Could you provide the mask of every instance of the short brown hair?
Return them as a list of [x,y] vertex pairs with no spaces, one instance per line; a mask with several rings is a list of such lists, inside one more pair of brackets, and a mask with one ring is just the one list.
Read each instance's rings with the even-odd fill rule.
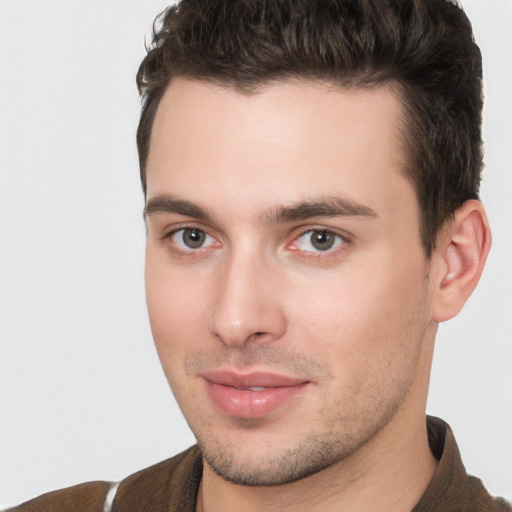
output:
[[470,22],[456,2],[448,0],[182,0],[179,4],[167,8],[155,21],[152,44],[138,71],[137,82],[143,101],[143,106],[137,136],[142,185],[146,194],[146,166],[154,117],[160,100],[171,79],[177,76],[220,83],[246,93],[257,92],[258,87],[271,81],[292,78],[329,81],[342,87],[371,87],[392,83],[399,92],[405,113],[403,136],[408,156],[407,176],[414,182],[421,212],[420,231],[427,258],[433,253],[439,229],[467,199],[477,198],[482,166],[481,122],[482,100],[482,68],[480,51],[474,41]]

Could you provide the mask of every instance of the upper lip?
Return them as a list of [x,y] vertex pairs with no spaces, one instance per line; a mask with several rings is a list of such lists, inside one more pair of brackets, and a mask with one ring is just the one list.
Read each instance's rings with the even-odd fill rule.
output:
[[268,372],[261,372],[241,373],[230,370],[217,369],[204,372],[200,375],[206,380],[220,385],[229,386],[241,389],[255,387],[275,388],[280,387],[288,387],[300,385],[309,382],[307,379]]

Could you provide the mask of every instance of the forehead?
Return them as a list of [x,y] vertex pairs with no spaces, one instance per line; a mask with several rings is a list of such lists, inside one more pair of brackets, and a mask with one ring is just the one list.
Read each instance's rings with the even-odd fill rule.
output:
[[318,82],[278,82],[270,84],[253,94],[243,94],[231,88],[179,78],[170,84],[159,105],[154,123],[147,167],[148,197],[166,193],[207,201],[218,195],[230,200],[244,194],[246,209],[255,197],[260,204],[263,195],[269,202],[279,203],[302,200],[304,195],[342,194],[364,205],[375,193],[381,194],[398,182],[404,186],[401,132],[402,106],[391,88],[383,87],[365,90],[340,89]]

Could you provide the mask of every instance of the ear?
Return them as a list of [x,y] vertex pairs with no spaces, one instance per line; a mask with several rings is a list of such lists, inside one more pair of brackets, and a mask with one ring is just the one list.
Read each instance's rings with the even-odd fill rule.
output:
[[477,200],[467,200],[455,213],[453,219],[448,220],[438,236],[437,248],[433,255],[433,271],[432,319],[438,322],[445,321],[457,315],[475,288],[481,276],[491,244],[491,234],[485,210],[481,202]]

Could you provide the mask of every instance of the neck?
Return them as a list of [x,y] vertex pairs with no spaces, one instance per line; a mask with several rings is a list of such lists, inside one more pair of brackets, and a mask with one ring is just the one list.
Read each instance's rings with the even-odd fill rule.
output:
[[401,423],[399,411],[386,427],[355,454],[316,474],[290,484],[270,487],[250,487],[233,484],[216,475],[210,467],[205,465],[198,497],[197,512],[211,512],[221,510],[225,512],[279,511],[312,512],[319,510],[351,512],[369,510],[404,512],[412,510],[423,494],[432,478],[437,467],[437,463],[429,449],[424,417],[415,424],[409,422],[405,430],[396,428],[396,423]]

